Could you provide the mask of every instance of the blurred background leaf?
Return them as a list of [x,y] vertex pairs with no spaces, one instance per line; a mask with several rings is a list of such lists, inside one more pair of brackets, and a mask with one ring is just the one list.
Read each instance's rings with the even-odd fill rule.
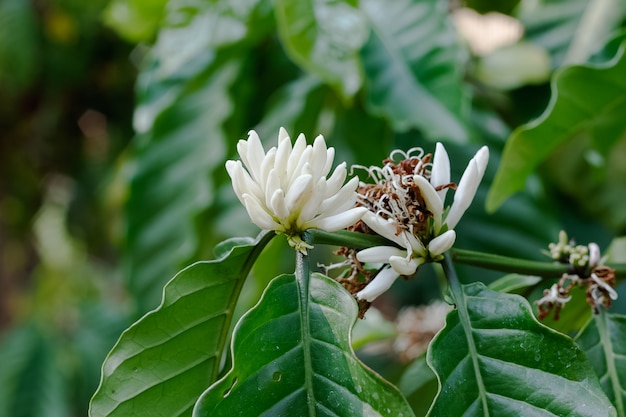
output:
[[[458,247],[544,260],[541,252],[563,227],[581,243],[597,241],[604,249],[615,236],[624,235],[625,135],[603,136],[625,130],[619,107],[611,107],[594,135],[575,135],[547,155],[539,169],[531,169],[522,190],[489,215],[483,205],[511,132],[545,112],[555,71],[571,71],[570,62],[606,62],[616,55],[624,30],[624,6],[615,1],[511,0],[507,2],[403,0],[382,7],[371,1],[277,3],[266,0],[95,0],[0,0],[0,356],[10,358],[0,370],[0,414],[23,416],[82,416],[97,385],[102,361],[123,329],[136,317],[157,306],[163,284],[184,265],[213,257],[213,245],[227,237],[256,235],[257,231],[233,193],[223,165],[250,129],[257,129],[266,148],[275,144],[279,126],[285,126],[293,137],[304,132],[310,142],[319,133],[337,150],[336,160],[361,165],[379,164],[392,149],[419,146],[432,153],[436,139],[445,142],[453,162],[452,181],[458,181],[468,160],[483,143],[489,145],[492,157],[476,200],[458,226]],[[427,304],[441,295],[437,274],[427,266],[411,281],[400,280],[376,305],[386,321],[393,322],[404,307]],[[255,303],[266,284],[274,275],[294,269],[285,241],[277,238],[263,256],[275,261],[255,266],[244,288],[236,317]],[[395,333],[362,340],[358,354],[387,379],[398,382],[406,365],[389,342]],[[462,281],[492,281],[502,275],[459,266]],[[417,410],[427,411],[418,398],[433,398],[433,385],[425,382],[410,398]],[[315,262],[333,262],[332,247],[317,252]],[[598,100],[601,85],[579,87]],[[532,60],[532,67],[515,64]],[[531,149],[541,153],[543,142]]]

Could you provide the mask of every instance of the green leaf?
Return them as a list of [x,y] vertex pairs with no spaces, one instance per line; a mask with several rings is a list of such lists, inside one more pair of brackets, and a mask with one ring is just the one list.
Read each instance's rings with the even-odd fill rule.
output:
[[0,86],[4,92],[28,87],[40,68],[38,39],[42,35],[38,34],[37,21],[34,8],[31,3],[18,0],[5,0],[0,3]]
[[240,65],[239,61],[224,59],[196,77],[185,80],[184,85],[172,104],[157,112],[153,123],[147,132],[136,139],[136,158],[130,188],[130,194],[126,209],[128,217],[127,258],[130,264],[130,286],[141,313],[158,302],[164,278],[173,275],[178,267],[195,253],[197,246],[194,218],[209,206],[214,198],[210,172],[223,168],[222,162],[225,157],[227,140],[222,129],[222,124],[229,116],[233,105],[229,97],[228,89],[236,79]]
[[127,40],[136,43],[144,41],[152,41],[164,16],[164,10],[168,0],[113,0],[107,6],[103,13],[104,22],[121,36]]
[[277,0],[275,4],[275,12],[280,36],[285,48],[294,61],[305,69],[334,87],[345,99],[352,96],[361,88],[362,79],[359,67],[358,52],[367,37],[367,24],[361,11],[356,7],[357,2],[353,0],[347,1],[309,0],[299,1]]
[[599,314],[595,315],[582,332],[577,336],[576,340],[579,346],[586,354],[600,380],[601,385],[612,402],[616,407],[619,417],[626,417],[626,346],[624,342],[626,338],[626,315],[610,314],[602,310]]
[[585,0],[540,0],[536,1],[522,1],[516,17],[521,21],[525,29],[525,38],[547,49],[551,55],[553,67],[558,67],[566,63],[571,64],[584,62],[593,53],[598,51],[612,31],[619,27],[621,18],[623,17],[624,9],[619,0],[606,0],[590,2]]
[[217,377],[232,314],[246,276],[261,251],[274,234],[264,232],[255,242],[233,247],[224,257],[213,261],[199,262],[188,267],[175,276],[166,286],[163,292],[163,301],[157,309],[147,314],[123,333],[103,364],[101,383],[91,402],[90,416],[144,416],[149,415],[190,416],[193,405],[199,396]]
[[552,84],[553,91],[550,103],[541,117],[535,121],[516,129],[506,143],[501,164],[487,199],[487,210],[493,212],[509,196],[524,187],[526,179],[545,158],[560,145],[578,135],[587,134],[606,151],[626,133],[626,125],[623,121],[623,115],[626,110],[626,57],[624,53],[626,42],[613,60],[603,66],[574,66],[566,68],[556,74]]
[[457,36],[449,20],[446,3],[421,0],[402,0],[389,3],[372,0],[365,0],[361,5],[371,22],[372,32],[361,53],[366,79],[367,103],[372,113],[385,117],[396,130],[403,131],[412,128],[421,129],[428,138],[464,141],[468,139],[464,123],[468,95],[462,84],[465,54],[457,41]]
[[440,382],[440,390],[428,415],[449,417],[464,416],[598,416],[599,410],[603,410],[601,415],[614,416],[615,411],[604,394],[590,364],[571,339],[540,324],[534,317],[527,301],[520,296],[500,293],[489,290],[481,283],[462,286],[462,294],[455,293],[457,309],[449,313],[445,327],[432,342],[428,354],[428,361],[437,374]]
[[514,273],[506,275],[499,279],[493,282],[488,286],[490,290],[506,293],[514,293],[519,290],[534,286],[541,282],[542,278],[537,276],[516,274]]
[[350,329],[356,319],[357,307],[353,297],[336,282],[322,275],[312,275],[310,282],[310,298],[304,298],[295,275],[284,275],[272,280],[258,305],[248,312],[237,325],[232,345],[233,369],[203,394],[194,411],[194,416],[309,416],[320,415],[351,416],[412,416],[413,414],[405,400],[395,388],[368,369],[355,357],[350,345]]

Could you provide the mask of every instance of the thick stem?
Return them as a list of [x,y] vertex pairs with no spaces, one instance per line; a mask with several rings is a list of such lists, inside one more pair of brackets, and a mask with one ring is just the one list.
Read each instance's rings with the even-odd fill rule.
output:
[[301,315],[301,341],[304,359],[305,377],[305,384],[307,391],[309,413],[310,417],[315,415],[315,396],[313,390],[313,365],[311,359],[311,354],[310,349],[311,345],[310,336],[309,297],[310,269],[308,255],[303,254],[302,252],[296,251],[296,265],[295,276],[299,292]]

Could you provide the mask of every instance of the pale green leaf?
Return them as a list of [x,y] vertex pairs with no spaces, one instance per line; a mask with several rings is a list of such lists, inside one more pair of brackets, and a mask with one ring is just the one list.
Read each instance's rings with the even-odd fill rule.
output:
[[560,145],[580,134],[587,134],[606,151],[626,133],[626,125],[623,121],[623,115],[626,110],[626,57],[624,53],[626,44],[623,44],[615,58],[607,64],[599,65],[571,66],[556,73],[552,85],[552,96],[548,107],[540,118],[515,130],[506,143],[501,164],[487,199],[487,210],[494,211],[509,196],[524,187],[526,179],[544,159]]
[[412,411],[397,389],[364,366],[355,356],[350,345],[350,329],[356,320],[357,308],[354,298],[335,281],[320,275],[312,275],[310,282],[310,298],[300,298],[303,294],[294,275],[284,275],[273,280],[257,306],[248,312],[237,325],[232,346],[233,367],[226,376],[204,393],[193,412],[196,417],[213,416],[346,416],[413,416]]
[[366,0],[361,5],[371,23],[372,29],[370,37],[361,52],[366,80],[367,103],[372,113],[386,117],[396,130],[421,129],[426,136],[433,139],[451,139],[464,142],[468,137],[464,121],[468,96],[462,82],[465,53],[459,45],[456,34],[449,20],[446,3],[421,0],[402,0],[389,3],[372,0]]
[[280,36],[285,48],[293,60],[309,72],[336,88],[343,97],[348,98],[354,95],[361,87],[362,79],[359,66],[358,51],[367,38],[367,24],[362,13],[356,6],[356,1],[301,0],[303,1],[277,0],[275,4],[275,12]]
[[273,234],[264,232],[255,242],[234,247],[220,259],[193,264],[176,275],[166,286],[163,292],[163,301],[158,308],[147,314],[123,333],[103,364],[101,383],[91,402],[90,416],[181,416],[189,416],[193,406],[199,396],[217,377],[231,319],[240,292],[246,276],[259,254]]
[[168,0],[112,0],[108,4],[103,13],[104,22],[120,35],[129,41],[133,42],[152,41],[156,34],[164,16],[164,10]]
[[576,339],[579,346],[586,354],[600,380],[602,387],[615,406],[619,417],[626,417],[626,343],[626,316],[622,315],[612,314],[603,311],[594,316]]
[[429,363],[436,373],[440,382],[440,390],[428,415],[449,417],[472,416],[552,416],[615,416],[615,410],[605,396],[590,364],[583,353],[570,338],[540,324],[534,317],[527,301],[520,296],[500,293],[488,290],[481,282],[464,286],[462,295],[455,300],[457,309],[449,313],[445,327],[432,342],[428,354]]

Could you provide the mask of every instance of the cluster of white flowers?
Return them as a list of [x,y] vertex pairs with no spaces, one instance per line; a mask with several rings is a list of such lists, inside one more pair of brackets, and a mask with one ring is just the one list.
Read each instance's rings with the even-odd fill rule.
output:
[[293,147],[286,130],[281,127],[278,137],[278,147],[272,147],[266,154],[256,132],[250,130],[248,140],[239,140],[237,148],[241,161],[226,161],[226,168],[232,180],[233,187],[237,196],[246,209],[253,223],[262,229],[271,230],[287,235],[289,243],[297,250],[305,253],[310,246],[301,240],[300,234],[310,228],[317,228],[328,231],[334,231],[344,229],[359,220],[367,209],[355,207],[358,177],[354,177],[344,185],[347,174],[345,162],[336,167],[331,176],[327,178],[332,167],[334,156],[334,148],[327,148],[325,141],[321,135],[317,137],[312,145],[307,145],[304,134],[299,135]]
[[[486,169],[489,155],[487,147],[482,147],[470,161],[463,174],[455,193],[452,205],[444,218],[446,192],[450,186],[450,162],[446,151],[441,143],[437,143],[432,166],[429,173],[423,158],[423,150],[415,148],[405,153],[396,151],[384,167],[370,167],[368,170],[374,181],[387,192],[361,196],[361,201],[375,209],[363,215],[362,219],[372,230],[403,248],[392,246],[384,246],[368,248],[357,253],[357,258],[360,262],[387,263],[387,267],[377,274],[372,282],[356,295],[358,299],[370,302],[387,290],[400,275],[413,275],[420,265],[426,262],[441,259],[443,253],[451,248],[455,241],[456,235],[453,229],[471,203]],[[396,164],[392,162],[395,153],[401,154],[408,163],[409,171],[402,167],[403,160]],[[421,206],[415,207],[415,200],[423,201]]]
[[400,169],[392,162],[382,167],[366,168],[375,181],[374,186],[388,191],[378,195],[358,193],[359,180],[356,176],[343,185],[347,175],[345,162],[340,164],[327,179],[334,160],[334,148],[328,148],[322,136],[318,136],[312,145],[307,145],[304,135],[299,135],[293,146],[287,132],[281,127],[278,137],[278,147],[273,147],[266,153],[256,132],[250,130],[248,140],[239,141],[237,148],[241,161],[227,161],[226,168],[232,180],[233,188],[254,223],[261,228],[287,235],[290,245],[304,254],[312,246],[301,240],[301,233],[310,228],[317,228],[327,231],[341,230],[355,224],[360,219],[373,231],[399,246],[383,246],[367,248],[357,253],[357,259],[361,262],[383,263],[387,265],[366,287],[355,295],[360,300],[371,301],[389,288],[399,275],[413,275],[421,263],[442,259],[442,254],[453,246],[456,236],[454,228],[474,197],[488,161],[488,151],[486,147],[481,148],[469,163],[456,190],[452,205],[445,216],[445,199],[448,188],[455,188],[450,181],[450,162],[445,148],[438,142],[432,165],[419,147],[406,152],[396,151],[390,157],[401,155],[409,168]]

